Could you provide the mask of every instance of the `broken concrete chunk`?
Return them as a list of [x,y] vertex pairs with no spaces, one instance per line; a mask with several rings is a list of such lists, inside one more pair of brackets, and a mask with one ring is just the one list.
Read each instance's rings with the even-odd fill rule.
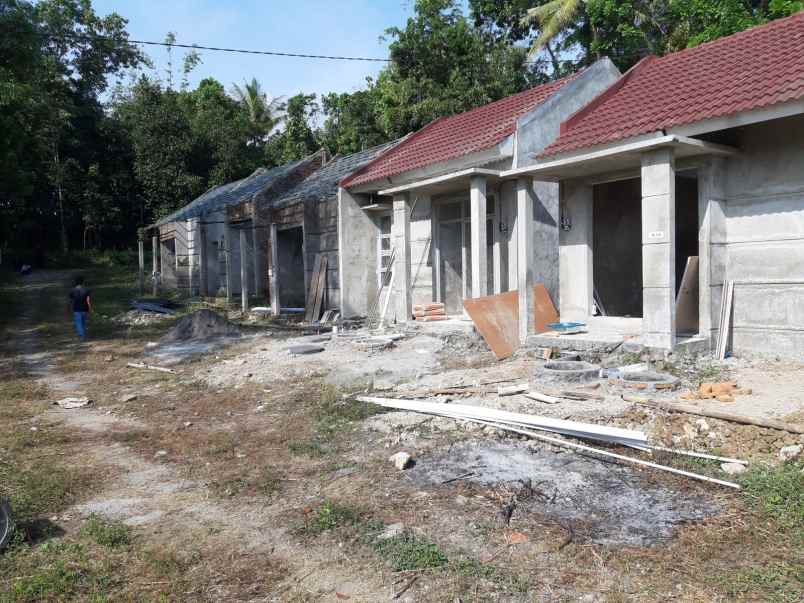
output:
[[84,407],[92,403],[87,397],[68,397],[55,402],[55,404],[64,409],[72,409]]
[[508,396],[526,392],[529,390],[529,386],[526,382],[521,384],[514,385],[508,386],[500,386],[497,391],[498,395],[503,396]]
[[789,445],[781,448],[779,452],[779,456],[782,461],[789,461],[797,459],[802,454],[802,450],[804,450],[804,446],[800,445]]
[[695,422],[700,432],[706,432],[710,431],[710,427],[708,423],[705,419],[697,419]]
[[127,394],[122,396],[119,400],[121,403],[125,403],[133,401],[137,399],[137,394]]
[[729,475],[737,475],[745,472],[748,468],[744,465],[739,463],[722,463],[720,469]]
[[300,345],[290,346],[287,350],[290,354],[295,355],[303,355],[319,353],[324,351],[324,348],[321,346],[309,344],[302,344]]
[[412,465],[412,458],[410,454],[403,451],[401,451],[389,457],[389,461],[393,463],[398,470],[404,470]]
[[168,452],[165,450],[158,450],[153,456],[157,458],[167,456]]

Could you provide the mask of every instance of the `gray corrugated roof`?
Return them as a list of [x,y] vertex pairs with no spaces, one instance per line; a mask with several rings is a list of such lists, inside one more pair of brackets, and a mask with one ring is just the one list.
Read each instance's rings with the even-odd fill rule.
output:
[[336,196],[340,181],[397,143],[397,140],[346,156],[336,156],[323,167],[312,174],[296,186],[270,204],[274,207],[282,207],[307,200],[324,201],[330,197]]
[[317,153],[300,160],[269,169],[261,168],[246,178],[216,187],[206,192],[187,205],[172,213],[156,222],[157,226],[177,221],[190,219],[250,200],[255,195],[276,182],[280,181],[302,165],[312,160],[318,160]]

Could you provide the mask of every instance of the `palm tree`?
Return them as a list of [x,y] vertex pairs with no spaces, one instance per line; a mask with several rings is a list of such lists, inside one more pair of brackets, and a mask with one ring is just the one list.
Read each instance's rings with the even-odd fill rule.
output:
[[246,110],[250,121],[262,141],[285,119],[285,103],[283,97],[269,98],[255,77],[249,82],[244,82],[243,87],[233,83],[231,94]]
[[550,0],[544,4],[528,9],[526,15],[523,19],[523,24],[528,25],[538,21],[540,28],[540,32],[531,49],[531,53],[536,53],[548,47],[548,44],[561,34],[576,24],[581,16],[583,9],[584,0]]

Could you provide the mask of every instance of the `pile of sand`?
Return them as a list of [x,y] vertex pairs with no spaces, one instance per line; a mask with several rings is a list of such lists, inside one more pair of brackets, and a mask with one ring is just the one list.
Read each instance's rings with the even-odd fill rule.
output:
[[222,337],[237,337],[241,334],[239,328],[222,316],[208,309],[201,309],[181,318],[166,335],[161,338],[160,343],[165,344]]

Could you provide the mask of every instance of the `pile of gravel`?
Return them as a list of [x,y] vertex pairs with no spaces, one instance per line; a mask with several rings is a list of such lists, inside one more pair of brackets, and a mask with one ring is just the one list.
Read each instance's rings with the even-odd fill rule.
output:
[[222,316],[208,309],[201,309],[181,318],[166,335],[161,338],[160,343],[167,344],[186,341],[201,340],[223,337],[237,337],[241,334],[239,328]]

